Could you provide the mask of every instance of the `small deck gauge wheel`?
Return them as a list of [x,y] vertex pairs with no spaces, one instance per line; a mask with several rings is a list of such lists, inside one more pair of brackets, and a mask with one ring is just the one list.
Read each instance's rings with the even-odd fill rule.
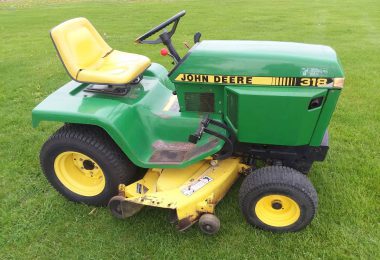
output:
[[259,228],[275,232],[292,232],[300,230],[306,227],[313,219],[316,213],[318,201],[316,192],[313,186],[306,176],[292,168],[280,166],[270,166],[258,169],[246,177],[243,182],[239,192],[240,207],[248,223]]
[[206,213],[201,216],[199,220],[199,226],[202,232],[206,234],[211,235],[215,234],[219,231],[220,227],[220,221],[214,214],[210,214]]
[[123,219],[126,217],[123,215],[122,204],[125,200],[126,199],[122,196],[115,196],[113,197],[112,197],[108,204],[108,207],[111,212],[111,214],[115,217],[119,219]]
[[125,219],[134,215],[140,211],[144,206],[144,205],[139,204],[131,202],[125,199],[125,197],[117,195],[119,196],[116,196],[112,197],[108,204],[108,208],[109,208],[113,216],[120,219]]

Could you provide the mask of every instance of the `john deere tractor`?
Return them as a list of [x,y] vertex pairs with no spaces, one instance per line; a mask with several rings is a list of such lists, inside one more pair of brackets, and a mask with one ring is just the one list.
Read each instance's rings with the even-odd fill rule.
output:
[[315,161],[324,161],[328,148],[328,126],[344,83],[344,75],[335,51],[327,46],[288,42],[200,40],[201,33],[194,34],[194,44],[183,58],[179,55],[171,41],[181,17],[186,14],[182,11],[136,39],[139,44],[165,44],[160,53],[173,59],[174,66],[170,72],[145,56],[116,50],[109,46],[86,18],[77,18],[66,21],[53,28],[50,34],[59,57],[72,80],[47,97],[31,112],[35,128],[41,121],[57,121],[65,124],[43,144],[40,156],[42,170],[53,187],[69,200],[92,205],[108,205],[112,214],[118,218],[130,217],[146,206],[168,209],[170,220],[181,231],[198,222],[203,233],[214,234],[220,229],[220,220],[214,215],[216,206],[239,177],[244,177],[239,193],[241,211],[250,225],[272,231],[297,231],[308,225],[315,216],[317,208],[317,193],[306,175]]

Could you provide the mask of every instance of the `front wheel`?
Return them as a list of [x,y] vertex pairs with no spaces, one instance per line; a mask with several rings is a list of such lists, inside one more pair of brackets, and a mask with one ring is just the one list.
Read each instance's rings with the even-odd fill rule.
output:
[[101,128],[94,126],[79,125],[67,124],[54,133],[43,146],[40,153],[40,160],[41,166],[46,177],[53,187],[64,196],[70,200],[87,204],[103,206],[107,204],[111,197],[117,194],[119,183],[128,184],[132,182],[136,173],[136,168],[113,141]]
[[316,192],[313,186],[306,176],[291,168],[280,166],[270,166],[256,170],[245,178],[240,189],[239,196],[241,209],[246,219],[250,224],[263,229],[276,232],[297,231],[307,226],[314,218],[317,208],[318,201]]

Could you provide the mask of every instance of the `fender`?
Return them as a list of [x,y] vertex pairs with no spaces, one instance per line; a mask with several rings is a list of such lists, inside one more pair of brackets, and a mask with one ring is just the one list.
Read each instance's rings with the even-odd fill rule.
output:
[[[150,160],[154,151],[154,142],[187,142],[188,136],[196,130],[201,120],[199,115],[192,113],[182,114],[178,111],[170,111],[170,106],[176,98],[172,93],[174,87],[167,77],[167,71],[163,66],[153,63],[144,73],[142,81],[136,86],[132,88],[126,96],[115,96],[93,93],[84,91],[88,84],[71,81],[50,95],[32,110],[32,121],[33,127],[37,127],[41,121],[54,121],[68,123],[95,125],[103,128],[133,163],[139,167],[150,168],[154,167],[181,168],[189,165],[219,151],[223,145],[223,141],[219,141],[208,151],[176,164],[155,163]],[[210,138],[203,138],[206,140],[196,145],[201,146],[208,142]]]

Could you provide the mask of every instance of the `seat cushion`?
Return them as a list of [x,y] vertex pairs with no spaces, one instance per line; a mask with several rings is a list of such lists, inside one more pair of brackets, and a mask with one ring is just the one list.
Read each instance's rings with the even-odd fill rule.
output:
[[75,79],[79,70],[94,63],[111,51],[112,49],[103,39],[90,22],[85,18],[73,18],[75,19],[68,20],[53,28],[50,33],[51,37],[63,64],[72,78]]
[[93,64],[87,67],[81,68],[81,70],[78,74],[76,79],[79,81],[86,82],[102,84],[125,84],[130,82],[136,78],[146,70],[150,66],[151,62],[149,58],[141,55],[114,50],[106,56],[100,59]]
[[150,59],[145,56],[113,50],[103,39],[90,22],[84,18],[75,18],[60,24],[52,29],[50,34],[59,55],[70,76],[76,81],[101,84],[125,84],[135,79],[149,67],[151,63]]

